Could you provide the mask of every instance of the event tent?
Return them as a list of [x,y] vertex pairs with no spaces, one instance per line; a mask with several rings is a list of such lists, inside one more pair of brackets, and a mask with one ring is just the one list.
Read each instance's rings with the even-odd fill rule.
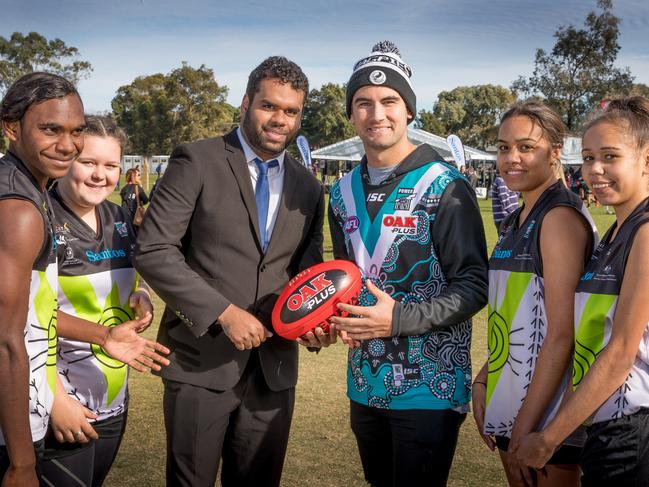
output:
[[582,165],[581,142],[581,137],[566,137],[564,140],[564,145],[563,145],[560,158],[563,165]]
[[[364,154],[362,140],[357,136],[313,151],[311,152],[312,159],[318,161],[346,161],[359,162]],[[430,145],[449,162],[453,160],[453,158],[445,138],[430,133],[420,129],[412,128],[408,128],[408,138],[413,144],[418,145],[425,143]],[[465,146],[465,153],[467,161],[488,161],[495,162],[496,155],[484,151]]]

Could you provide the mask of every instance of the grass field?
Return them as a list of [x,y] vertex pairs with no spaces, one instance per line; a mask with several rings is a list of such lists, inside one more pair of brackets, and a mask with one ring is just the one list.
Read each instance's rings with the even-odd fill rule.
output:
[[[324,350],[318,355],[301,350],[295,410],[282,482],[283,486],[365,486],[354,438],[349,427],[348,412],[348,400],[345,395],[346,381],[346,348],[341,343]],[[131,398],[127,431],[119,454],[105,485],[109,487],[126,485],[149,486],[164,486],[165,442],[162,409],[162,385],[158,378],[150,374],[132,373],[130,381]],[[497,455],[488,450],[478,435],[471,414],[462,427],[449,482],[450,486],[477,486],[484,487],[506,485]],[[474,319],[472,350],[474,373],[486,359],[486,310],[482,310]],[[492,221],[490,201],[480,200],[480,206],[490,250],[495,245],[496,233]],[[614,220],[600,208],[592,208],[592,212],[601,235]],[[154,325],[145,333],[154,339],[164,305],[156,298],[157,313]],[[331,243],[325,227],[325,259],[331,259]]]

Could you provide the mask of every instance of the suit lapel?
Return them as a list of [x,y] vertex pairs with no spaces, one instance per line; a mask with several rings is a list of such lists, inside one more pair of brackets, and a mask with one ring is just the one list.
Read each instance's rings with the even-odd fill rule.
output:
[[224,139],[226,143],[226,150],[228,154],[226,158],[236,179],[245,205],[255,232],[256,237],[258,242],[261,242],[256,202],[249,169],[243,153],[236,130],[225,135]]
[[284,178],[281,199],[280,197],[278,212],[272,232],[271,239],[266,254],[270,254],[281,239],[282,232],[288,219],[289,209],[295,207],[293,203],[296,193],[296,188],[298,180],[298,172],[294,166],[294,162],[287,152],[284,161]]

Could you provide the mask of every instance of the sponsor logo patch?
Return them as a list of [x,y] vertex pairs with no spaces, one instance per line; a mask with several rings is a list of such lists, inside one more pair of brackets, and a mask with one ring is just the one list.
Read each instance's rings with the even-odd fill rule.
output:
[[416,233],[418,217],[414,216],[405,216],[385,215],[382,222],[384,227],[390,228],[390,232],[402,235],[413,235]]
[[117,231],[121,237],[127,237],[128,235],[128,228],[125,222],[115,222],[115,227]]
[[395,201],[394,206],[394,211],[409,211],[414,197],[414,188],[399,188]]
[[126,252],[121,249],[107,249],[100,252],[94,252],[90,250],[86,250],[85,254],[89,262],[97,262],[117,258],[122,258],[126,257]]
[[493,258],[497,259],[501,259],[510,258],[512,255],[512,250],[497,250],[499,249],[495,250],[494,249]]
[[360,222],[359,218],[355,216],[350,216],[345,222],[343,228],[346,233],[352,233],[358,229],[360,224]]

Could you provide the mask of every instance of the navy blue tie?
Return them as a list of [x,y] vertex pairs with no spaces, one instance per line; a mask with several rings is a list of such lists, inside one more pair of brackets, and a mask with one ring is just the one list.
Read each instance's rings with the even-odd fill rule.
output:
[[258,169],[258,176],[255,191],[255,196],[258,213],[258,221],[262,246],[264,253],[268,246],[269,240],[266,229],[268,214],[270,193],[267,173],[270,168],[278,167],[279,163],[278,160],[271,160],[267,162],[263,162],[258,158],[254,159]]

